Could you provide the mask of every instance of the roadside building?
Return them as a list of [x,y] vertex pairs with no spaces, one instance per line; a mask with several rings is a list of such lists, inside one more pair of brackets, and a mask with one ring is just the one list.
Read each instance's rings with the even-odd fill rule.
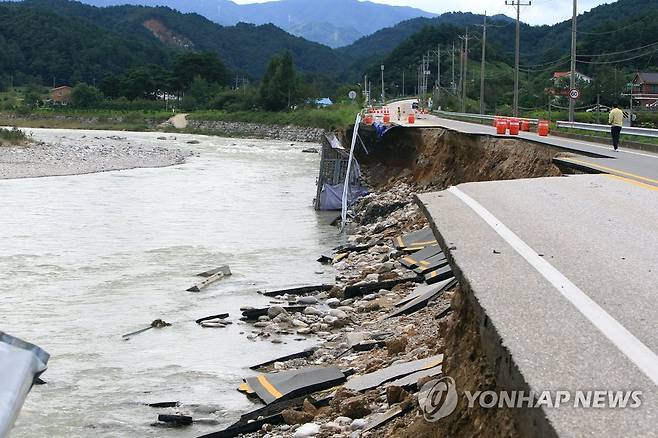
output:
[[[570,88],[570,71],[564,72],[554,72],[551,78],[552,86],[546,90],[550,95],[554,96],[556,100],[560,97],[565,97],[569,96]],[[578,72],[575,73],[577,86],[579,88],[585,85],[591,84],[593,79],[588,76]]]
[[[552,79],[553,82],[563,82],[565,77],[567,81],[570,81],[570,71],[564,72],[554,72]],[[579,72],[575,72],[576,80],[578,82],[584,82],[588,84],[592,83],[592,78]]]
[[658,109],[658,73],[654,72],[638,72],[635,76],[632,83],[632,88],[633,100],[637,102],[641,106],[650,109]]
[[68,86],[63,86],[51,89],[51,97],[53,104],[60,105],[66,105],[70,103],[71,98],[72,88]]

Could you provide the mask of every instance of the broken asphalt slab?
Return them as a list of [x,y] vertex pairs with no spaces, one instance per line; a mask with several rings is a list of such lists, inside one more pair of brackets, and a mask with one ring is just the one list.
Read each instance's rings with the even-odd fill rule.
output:
[[398,379],[422,370],[430,369],[441,365],[443,361],[443,354],[434,356],[423,359],[393,365],[365,375],[357,375],[348,380],[344,387],[354,391],[365,391],[379,386],[390,381]]
[[248,389],[255,393],[264,403],[270,404],[278,400],[282,400],[297,397],[330,388],[345,382],[346,376],[338,367],[328,367],[326,368],[309,368],[297,370],[291,370],[274,373],[262,374],[244,379]]
[[416,248],[421,249],[427,246],[437,244],[436,240],[432,231],[429,227],[400,236],[395,239],[395,245],[397,249],[409,250],[411,248]]

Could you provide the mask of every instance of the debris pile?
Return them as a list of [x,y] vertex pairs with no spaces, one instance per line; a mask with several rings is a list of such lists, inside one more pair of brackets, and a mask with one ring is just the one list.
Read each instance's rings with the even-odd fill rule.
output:
[[[321,285],[261,292],[272,299],[268,308],[242,308],[244,321],[253,328],[247,339],[277,341],[284,335],[319,339],[320,345],[252,366],[260,374],[246,377],[238,388],[242,392],[266,405],[243,415],[239,421],[224,430],[205,435],[209,437],[261,436],[274,437],[382,436],[405,421],[399,417],[414,417],[417,403],[415,394],[423,383],[441,374],[443,359],[441,332],[451,312],[450,303],[456,281],[452,276],[448,263],[419,209],[412,201],[412,188],[402,183],[384,193],[365,197],[355,207],[355,226],[347,244],[321,257],[318,261],[332,264],[337,272],[335,285]],[[433,274],[438,279],[431,284],[425,283],[426,274]]]

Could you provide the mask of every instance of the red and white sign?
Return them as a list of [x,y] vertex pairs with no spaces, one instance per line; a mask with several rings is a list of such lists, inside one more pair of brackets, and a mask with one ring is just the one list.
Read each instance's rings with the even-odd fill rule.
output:
[[570,90],[569,95],[571,99],[575,99],[574,100],[579,98],[580,94],[579,90],[575,89],[571,89],[573,90]]

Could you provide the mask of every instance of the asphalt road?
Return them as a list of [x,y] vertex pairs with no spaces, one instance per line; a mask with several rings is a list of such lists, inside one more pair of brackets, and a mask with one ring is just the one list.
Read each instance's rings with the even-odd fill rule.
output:
[[[607,173],[630,179],[642,184],[658,186],[658,154],[627,149],[622,149],[618,152],[613,152],[612,147],[599,143],[582,141],[553,136],[542,137],[532,132],[521,132],[519,137],[531,141],[540,143],[563,150],[567,153],[559,159],[573,166],[582,167],[603,173]],[[413,124],[408,124],[408,116],[412,111],[411,105],[412,100],[389,103],[392,123],[405,127],[443,128],[471,134],[488,135],[500,137],[493,126],[489,126],[442,118],[432,115],[420,115]],[[397,110],[399,106],[401,114],[399,122],[397,118]]]
[[587,408],[567,406],[543,409],[546,416],[560,436],[633,437],[657,436],[658,424],[658,356],[658,305],[658,188],[648,185],[640,185],[608,175],[579,175],[575,176],[463,184],[441,192],[417,195],[460,281],[467,283],[502,341],[499,348],[506,348],[531,390],[606,390],[611,391],[642,390],[642,406],[634,409]]

